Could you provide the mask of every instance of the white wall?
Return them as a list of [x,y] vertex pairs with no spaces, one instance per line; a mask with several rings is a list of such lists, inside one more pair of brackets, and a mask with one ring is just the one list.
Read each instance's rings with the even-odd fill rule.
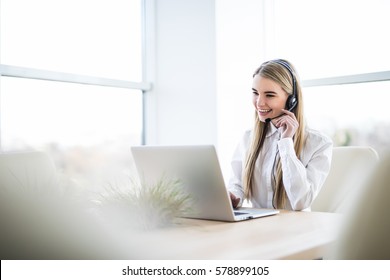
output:
[[233,151],[243,132],[252,126],[251,84],[253,71],[264,59],[264,53],[267,43],[261,38],[269,36],[264,31],[262,10],[269,1],[245,0],[245,6],[240,0],[146,0],[148,20],[147,25],[147,50],[146,63],[147,67],[146,80],[154,83],[154,89],[146,94],[146,144],[216,144],[222,168],[226,179],[230,170],[230,161]]
[[221,165],[226,180],[230,172],[230,163],[231,157],[235,149],[245,130],[252,128],[254,111],[252,104],[252,76],[255,69],[264,61],[265,51],[269,40],[263,40],[272,34],[265,33],[264,20],[264,5],[267,5],[268,1],[248,0],[243,1],[237,0],[216,0],[217,21],[217,71],[218,105],[217,109],[218,115],[218,152]]
[[[154,85],[153,89],[145,95],[146,105],[146,144],[216,144],[217,138],[216,50],[215,23],[215,0],[146,0],[147,18],[147,44],[146,63],[148,70],[145,74],[146,81],[151,81]],[[148,17],[154,14],[152,18]]]

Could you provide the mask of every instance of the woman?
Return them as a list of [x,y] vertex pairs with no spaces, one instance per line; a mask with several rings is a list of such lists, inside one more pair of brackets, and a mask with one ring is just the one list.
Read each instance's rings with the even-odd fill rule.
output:
[[310,210],[311,204],[317,195],[329,172],[332,152],[332,143],[329,138],[317,131],[305,128],[303,113],[302,91],[299,80],[293,67],[288,61],[279,59],[265,62],[256,70],[253,76],[253,95],[252,100],[255,111],[255,122],[253,130],[245,133],[233,156],[232,163],[232,174],[228,186],[233,207],[241,206],[244,199],[248,199],[254,208],[271,208],[295,210]]

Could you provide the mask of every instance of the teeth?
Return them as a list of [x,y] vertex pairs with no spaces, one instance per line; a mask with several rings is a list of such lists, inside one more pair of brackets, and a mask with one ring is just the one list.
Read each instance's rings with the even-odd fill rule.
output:
[[272,109],[267,110],[263,110],[259,109],[260,112],[263,113],[270,112],[271,110]]

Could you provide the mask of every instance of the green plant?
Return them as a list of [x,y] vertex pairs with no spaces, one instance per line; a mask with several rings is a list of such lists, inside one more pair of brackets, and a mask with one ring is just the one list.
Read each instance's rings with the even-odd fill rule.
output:
[[177,217],[184,216],[191,212],[191,197],[182,190],[182,183],[178,180],[170,180],[166,178],[162,178],[154,184],[149,185],[131,180],[131,185],[125,189],[110,185],[106,192],[102,194],[98,202],[100,206],[101,213],[105,219],[118,225],[134,229],[152,229],[171,226],[177,223]]

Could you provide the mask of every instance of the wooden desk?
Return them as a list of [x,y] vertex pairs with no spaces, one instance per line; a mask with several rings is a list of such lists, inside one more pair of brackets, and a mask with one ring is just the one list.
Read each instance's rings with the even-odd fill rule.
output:
[[137,244],[132,249],[138,259],[170,259],[174,260],[201,259],[315,259],[322,258],[326,248],[336,239],[341,220],[340,214],[313,212],[303,212],[283,211],[277,215],[235,223],[189,219],[181,219],[182,223],[175,227],[143,233]]

